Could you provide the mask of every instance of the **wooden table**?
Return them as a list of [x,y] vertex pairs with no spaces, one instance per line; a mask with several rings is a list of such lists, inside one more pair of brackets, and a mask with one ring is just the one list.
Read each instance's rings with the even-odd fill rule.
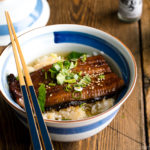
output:
[[[48,24],[62,24],[66,23],[87,25],[93,27],[103,30],[115,36],[127,45],[132,52],[135,57],[137,63],[138,71],[138,77],[136,85],[134,91],[128,99],[123,105],[121,109],[113,121],[103,131],[96,135],[84,140],[76,142],[68,143],[54,142],[54,146],[56,150],[139,150],[143,149],[144,150],[148,149],[150,141],[150,43],[150,0],[144,0],[143,15],[141,21],[129,24],[119,21],[117,17],[118,1],[114,0],[48,0],[51,8],[51,16]],[[1,97],[0,102],[0,150],[28,150],[30,145],[30,138],[28,129],[18,120],[15,114],[5,102],[4,102]],[[0,53],[4,48],[6,47],[0,47]]]

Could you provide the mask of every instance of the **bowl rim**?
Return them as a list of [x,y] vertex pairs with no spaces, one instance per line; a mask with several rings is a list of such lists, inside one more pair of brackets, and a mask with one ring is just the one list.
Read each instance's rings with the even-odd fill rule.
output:
[[[131,59],[133,62],[133,64],[135,71],[133,78],[133,81],[129,89],[121,99],[114,105],[105,111],[99,114],[86,118],[78,120],[66,120],[68,121],[58,120],[44,119],[44,122],[49,123],[56,123],[63,124],[76,123],[83,122],[89,120],[91,120],[104,115],[116,108],[122,105],[132,92],[135,86],[137,78],[137,67],[135,59],[132,53],[128,47],[120,40],[116,37],[107,32],[100,29],[84,25],[74,24],[55,24],[53,25],[49,25],[42,27],[38,27],[24,33],[17,37],[19,38],[27,34],[42,28],[46,28],[63,27],[71,26],[74,27],[79,27],[84,28],[95,31],[103,33],[111,38],[113,38],[115,41],[120,43],[126,49],[128,53],[131,57]],[[13,108],[21,113],[23,113],[25,116],[26,112],[23,110],[18,108],[13,104],[6,98],[0,88],[0,93],[7,103]],[[9,47],[11,46],[11,43],[9,43],[6,48],[3,49],[0,55],[1,56],[4,51]]]

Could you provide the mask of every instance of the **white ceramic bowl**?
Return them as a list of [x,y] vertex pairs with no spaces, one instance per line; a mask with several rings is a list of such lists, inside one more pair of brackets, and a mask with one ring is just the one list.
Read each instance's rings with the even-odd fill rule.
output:
[[[102,113],[92,117],[83,120],[67,121],[59,121],[45,120],[52,139],[58,141],[75,141],[89,137],[97,133],[107,126],[112,120],[120,109],[120,107],[130,95],[135,85],[137,74],[136,62],[133,56],[128,48],[124,44],[114,37],[100,30],[89,27],[78,25],[54,25],[36,29],[23,35],[19,37],[19,41],[21,45],[24,57],[25,57],[26,63],[28,63],[32,61],[38,57],[44,55],[49,54],[52,52],[58,53],[57,52],[75,51],[86,52],[91,54],[95,51],[104,55],[110,64],[113,64],[117,69],[119,74],[121,75],[125,82],[126,86],[122,91],[119,97],[116,101],[114,106]],[[6,76],[11,73],[17,74],[16,69],[14,58],[11,45],[9,45],[3,52],[0,57],[0,90],[5,100],[13,109],[16,113],[20,120],[26,124],[26,114],[22,108],[12,99],[9,92],[7,83]]]
[[6,45],[11,42],[10,41],[9,33],[5,16],[5,11],[8,11],[9,13],[15,28],[17,35],[19,35],[23,33],[36,27],[38,27],[45,26],[47,23],[49,19],[50,15],[50,10],[48,2],[45,0],[2,0],[4,1],[0,1],[0,45]]

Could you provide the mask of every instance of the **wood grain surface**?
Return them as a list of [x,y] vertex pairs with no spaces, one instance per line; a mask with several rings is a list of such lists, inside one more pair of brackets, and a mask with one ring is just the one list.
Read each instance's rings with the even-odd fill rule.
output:
[[[150,47],[149,40],[150,42],[150,19],[148,15],[150,6],[150,0],[145,0],[143,14],[141,22],[130,23],[125,23],[118,20],[117,15],[118,5],[118,1],[106,0],[105,1],[101,0],[49,0],[51,11],[50,21],[49,19],[48,25],[57,24],[78,24],[85,25],[97,28],[107,32],[115,36],[127,45],[132,52],[136,60],[138,69],[138,77],[136,85],[134,91],[128,99],[123,105],[114,120],[101,132],[87,139],[75,142],[70,142],[65,143],[59,142],[54,142],[55,150],[146,150],[148,147],[148,136],[147,128],[149,127],[148,123],[146,126],[148,115],[145,121],[145,115],[149,113],[147,111],[150,106],[148,107],[149,98],[147,97],[147,103],[145,103],[143,89],[145,82],[143,83],[142,67],[144,62],[144,70],[146,74],[149,82],[150,76],[146,72],[145,65],[149,66],[150,61],[147,63],[147,53],[149,53]],[[19,121],[12,109],[0,98],[0,119],[1,117],[0,126],[0,150],[28,150],[30,146],[30,138],[28,129]],[[6,47],[0,47],[0,53],[2,50]]]
[[142,51],[143,57],[144,79],[145,98],[145,106],[147,118],[146,117],[147,121],[146,119],[147,126],[146,127],[148,131],[148,133],[147,137],[149,137],[147,142],[150,144],[150,0],[145,0],[144,3],[143,11],[143,15],[141,21],[141,31]]

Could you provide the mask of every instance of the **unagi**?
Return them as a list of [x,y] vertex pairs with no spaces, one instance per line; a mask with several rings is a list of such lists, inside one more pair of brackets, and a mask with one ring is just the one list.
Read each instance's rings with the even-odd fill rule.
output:
[[[119,93],[122,88],[123,88],[125,84],[123,79],[113,72],[112,71],[110,67],[102,55],[99,55],[95,56],[88,57],[83,61],[80,57],[76,62],[76,66],[70,69],[70,74],[76,75],[78,78],[74,81],[75,80],[70,80],[75,82],[71,83],[69,83],[65,79],[63,83],[59,84],[57,82],[56,78],[52,77],[50,69],[54,66],[53,65],[49,65],[42,68],[31,73],[30,72],[31,77],[37,96],[39,95],[39,91],[40,83],[41,83],[45,85],[46,92],[46,96],[45,107],[47,109],[53,109],[52,108],[57,110],[71,106],[76,106],[86,102],[89,103],[101,100],[104,98],[107,98],[112,97]],[[20,89],[19,82],[13,74],[9,74],[7,78],[8,79],[9,87],[10,92],[13,98],[23,107],[22,96]],[[87,75],[90,81],[87,84],[83,86],[78,91],[74,90],[77,85],[77,89],[79,89],[80,84],[83,80]],[[69,90],[65,89],[69,86]]]

